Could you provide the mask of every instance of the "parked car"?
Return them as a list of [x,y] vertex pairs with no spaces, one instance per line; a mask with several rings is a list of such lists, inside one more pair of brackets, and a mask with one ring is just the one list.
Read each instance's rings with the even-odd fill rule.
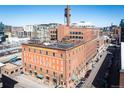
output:
[[91,72],[91,70],[88,70],[86,74],[85,73],[85,78],[88,78]]
[[76,84],[76,88],[80,88],[82,85],[83,83],[84,85],[84,81],[81,81],[77,86]]
[[85,78],[81,78],[80,81],[85,81],[86,79]]

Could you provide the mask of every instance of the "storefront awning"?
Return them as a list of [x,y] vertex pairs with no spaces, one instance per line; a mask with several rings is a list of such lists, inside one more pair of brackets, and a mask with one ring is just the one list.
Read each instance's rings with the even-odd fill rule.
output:
[[42,79],[44,77],[43,74],[38,74],[37,77]]
[[72,80],[77,81],[78,81],[78,77],[74,74],[72,76]]

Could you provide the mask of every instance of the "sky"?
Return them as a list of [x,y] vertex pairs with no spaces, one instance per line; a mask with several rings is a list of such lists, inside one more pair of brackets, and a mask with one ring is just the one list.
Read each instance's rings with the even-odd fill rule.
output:
[[[4,23],[5,25],[20,26],[36,24],[53,23],[60,23],[64,24],[64,10],[66,6],[66,5],[31,5],[0,5],[0,21]],[[105,5],[107,6],[101,5],[71,5],[71,23],[73,23],[82,21],[89,22],[97,26],[101,27],[110,26],[111,24],[112,23],[116,25],[120,25],[119,24],[122,18],[123,20],[124,18],[124,6],[119,6]]]

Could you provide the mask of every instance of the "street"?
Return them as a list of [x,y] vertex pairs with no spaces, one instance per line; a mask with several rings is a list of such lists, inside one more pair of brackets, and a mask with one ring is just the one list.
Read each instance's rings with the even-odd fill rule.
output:
[[92,85],[92,83],[98,72],[107,54],[107,51],[103,52],[103,53],[100,59],[95,65],[91,72],[91,73],[87,79],[86,80],[82,87],[85,88],[91,87]]
[[0,62],[3,63],[8,61],[12,58],[17,56],[20,57],[21,57],[21,52],[17,53],[16,53],[8,55],[1,57],[0,58]]
[[98,88],[103,88],[114,87],[118,87],[119,85],[119,74],[120,62],[120,58],[119,60],[120,55],[118,54],[120,54],[119,50],[120,49],[114,46],[109,46],[107,50],[108,52],[106,57],[100,69],[95,78],[93,82],[93,85]]

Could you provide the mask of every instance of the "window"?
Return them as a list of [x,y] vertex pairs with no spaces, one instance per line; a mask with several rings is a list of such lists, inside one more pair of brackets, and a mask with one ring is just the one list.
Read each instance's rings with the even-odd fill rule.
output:
[[70,72],[69,74],[69,78],[71,76]]
[[71,60],[69,60],[69,65],[71,62]]
[[7,73],[8,75],[8,72]]
[[73,50],[73,54],[74,56],[74,52]]
[[10,73],[13,74],[15,72],[13,71]]
[[49,62],[49,67],[51,67],[51,62]]
[[63,71],[63,67],[61,67],[61,71]]
[[16,69],[15,72],[18,72],[18,69]]
[[69,64],[69,69],[70,71],[71,67]]
[[59,67],[57,65],[57,70],[59,70]]
[[55,66],[53,66],[53,69],[55,69]]
[[25,47],[24,50],[25,52]]
[[48,63],[47,61],[46,64],[47,68],[49,64]]
[[78,48],[76,51],[77,54],[78,50]]
[[55,72],[53,72],[54,77],[55,76]]
[[36,64],[37,60],[35,56],[33,59]]
[[61,58],[63,58],[63,54],[61,54]]
[[40,68],[41,73],[42,72],[42,68]]
[[63,85],[63,82],[61,80],[61,85]]
[[36,53],[36,50],[34,48],[34,53]]
[[46,73],[48,73],[48,70],[46,70]]
[[61,65],[63,66],[63,61],[61,61]]
[[26,62],[24,65],[26,66]]
[[28,66],[31,68],[31,65]]
[[20,70],[24,69],[22,68],[21,66]]
[[49,78],[50,77],[46,76],[46,79],[49,80]]
[[37,72],[34,72],[35,75],[37,75]]
[[63,78],[63,74],[61,74],[61,78]]
[[42,51],[40,49],[40,54],[42,54]]
[[35,69],[36,71],[36,67],[35,65]]
[[30,53],[30,49],[29,47],[29,51]]
[[53,56],[55,56],[55,53],[53,53]]
[[46,51],[46,55],[48,55],[48,51]]
[[32,74],[32,71],[30,69],[29,73]]
[[78,33],[81,34],[81,32]]

